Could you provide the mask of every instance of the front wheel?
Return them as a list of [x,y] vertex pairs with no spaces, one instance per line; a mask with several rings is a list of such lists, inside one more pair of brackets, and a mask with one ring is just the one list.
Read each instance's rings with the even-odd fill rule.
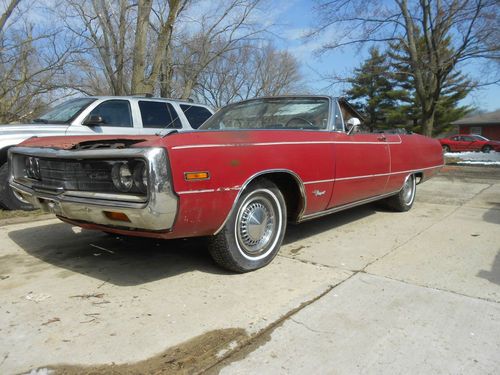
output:
[[402,188],[399,193],[391,197],[386,199],[386,202],[389,207],[396,211],[403,212],[410,210],[414,202],[416,194],[416,180],[415,175],[409,175],[406,179]]
[[442,147],[443,153],[449,153],[450,151],[450,147],[447,145],[443,145]]
[[486,145],[482,148],[482,152],[486,153],[490,153],[492,151],[492,147],[488,145]]
[[10,210],[21,210],[30,211],[35,209],[31,204],[25,201],[10,187],[9,182],[9,173],[8,164],[6,161],[0,168],[0,206]]
[[249,186],[238,200],[222,230],[210,239],[209,246],[210,253],[217,264],[229,270],[242,273],[255,270],[269,264],[279,251],[286,229],[286,205],[282,194],[275,184],[267,180],[262,180]]

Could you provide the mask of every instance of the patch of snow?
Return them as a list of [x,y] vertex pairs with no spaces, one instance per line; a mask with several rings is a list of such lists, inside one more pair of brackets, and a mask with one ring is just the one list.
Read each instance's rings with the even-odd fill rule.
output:
[[492,152],[488,153],[478,152],[452,152],[448,153],[444,153],[445,157],[452,159],[458,159],[457,164],[482,165],[500,165],[500,152]]
[[499,162],[481,161],[460,161],[456,163],[458,164],[475,165],[496,165],[500,166],[500,160]]

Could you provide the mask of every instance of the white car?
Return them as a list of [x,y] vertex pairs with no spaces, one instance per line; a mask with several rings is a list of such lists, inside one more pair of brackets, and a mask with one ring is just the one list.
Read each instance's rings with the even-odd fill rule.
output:
[[105,134],[115,135],[138,134],[155,134],[167,129],[183,131],[196,129],[213,114],[213,110],[204,105],[170,99],[135,96],[120,97],[116,96],[86,97],[70,99],[58,105],[29,124],[11,125],[0,125],[0,207],[8,209],[30,209],[31,205],[10,189],[8,182],[8,168],[7,161],[8,149],[31,137],[43,137],[47,136]]

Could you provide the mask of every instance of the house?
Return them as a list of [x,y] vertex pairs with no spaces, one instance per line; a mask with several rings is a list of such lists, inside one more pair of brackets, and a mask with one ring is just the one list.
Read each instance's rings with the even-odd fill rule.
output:
[[500,140],[500,110],[497,111],[485,113],[468,117],[463,118],[459,120],[452,122],[453,125],[457,126],[459,134],[478,134],[492,140]]

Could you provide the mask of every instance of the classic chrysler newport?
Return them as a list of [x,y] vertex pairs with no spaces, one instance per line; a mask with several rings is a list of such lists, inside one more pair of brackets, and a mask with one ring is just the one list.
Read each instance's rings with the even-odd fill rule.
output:
[[125,235],[168,239],[199,236],[208,236],[209,250],[215,261],[223,267],[236,272],[251,271],[267,265],[279,251],[288,222],[301,222],[369,202],[382,199],[396,211],[407,211],[413,206],[417,185],[437,173],[444,163],[439,141],[416,134],[371,133],[363,131],[356,111],[345,100],[322,96],[293,96],[254,99],[230,105],[220,110],[196,131],[181,133],[172,131],[157,135],[131,136],[89,136],[33,138],[10,150],[10,185],[22,199],[55,215],[64,221],[84,228]]

